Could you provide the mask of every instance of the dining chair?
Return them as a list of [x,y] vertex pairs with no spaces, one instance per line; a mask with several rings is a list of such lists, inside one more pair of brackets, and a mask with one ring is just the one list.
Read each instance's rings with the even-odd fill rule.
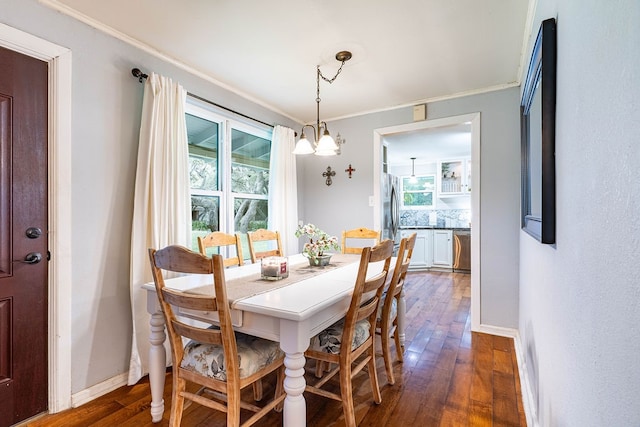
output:
[[390,337],[393,336],[395,343],[397,357],[399,362],[403,362],[403,349],[400,343],[398,324],[398,307],[406,276],[416,242],[417,233],[414,232],[409,236],[402,239],[398,250],[396,263],[393,272],[392,277],[380,303],[376,324],[376,333],[381,336],[382,351],[388,383],[393,385],[395,382],[391,360],[390,343]]
[[[374,342],[376,319],[379,303],[383,292],[390,266],[393,249],[393,241],[387,239],[372,248],[368,247],[363,248],[351,301],[345,317],[319,333],[311,339],[309,348],[305,353],[305,357],[316,360],[316,363],[327,363],[337,365],[332,370],[314,384],[306,387],[306,391],[342,402],[346,425],[350,427],[356,426],[352,386],[352,378],[366,366],[368,370],[374,400],[378,405],[382,400],[377,380]],[[339,374],[340,395],[322,388],[335,374]],[[382,271],[372,276],[368,271],[370,265],[376,262],[383,262]],[[351,366],[358,361],[356,367]]]
[[215,231],[203,237],[199,237],[197,238],[199,250],[203,255],[208,256],[207,249],[212,248],[216,248],[219,250],[224,247],[228,248],[235,247],[235,256],[224,258],[224,267],[237,266],[241,266],[244,264],[241,241],[239,235],[228,234],[220,231]]
[[[249,426],[273,409],[280,411],[285,397],[283,385],[284,375],[284,355],[276,342],[233,331],[229,303],[227,298],[223,258],[217,253],[210,258],[181,246],[173,245],[159,250],[149,249],[151,267],[157,293],[166,324],[168,336],[171,346],[173,365],[173,385],[169,426],[180,427],[185,400],[227,413],[227,426],[240,426],[242,408],[254,412],[241,426]],[[212,274],[214,296],[190,294],[165,287],[163,272],[172,272],[194,274]],[[241,390],[262,378],[277,370],[277,380],[274,399],[261,407],[241,400]],[[173,307],[177,310],[201,311],[219,315],[219,325],[206,328],[183,323],[176,315]],[[187,383],[194,383],[202,388],[195,393],[187,390]],[[189,340],[185,346],[183,339]]]
[[253,232],[248,232],[247,236],[252,264],[263,258],[269,256],[284,256],[279,231],[272,231],[264,229],[259,229]]
[[[381,239],[381,235],[380,231],[376,231],[371,229],[365,228],[355,228],[357,229],[347,230],[342,232],[342,254],[361,254],[363,246],[367,246],[366,244],[362,246],[347,246],[348,240],[353,239],[358,239],[360,242],[364,239],[371,240],[373,241],[373,245],[377,245]],[[368,246],[372,246],[370,243]]]

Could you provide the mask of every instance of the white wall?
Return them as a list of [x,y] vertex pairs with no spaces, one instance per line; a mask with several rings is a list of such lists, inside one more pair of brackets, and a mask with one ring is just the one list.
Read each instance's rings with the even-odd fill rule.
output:
[[[428,104],[428,120],[477,112],[481,112],[481,160],[481,228],[474,232],[481,240],[481,309],[481,323],[485,325],[513,328],[518,327],[518,254],[520,170],[519,89],[513,88],[499,91]],[[336,121],[328,124],[333,133],[339,132],[347,141],[340,156],[326,158],[307,156],[300,159],[299,166],[304,176],[299,185],[306,201],[300,217],[307,222],[313,222],[331,234],[338,235],[342,230],[362,226],[373,227],[373,208],[368,206],[368,197],[373,194],[373,130],[412,122],[412,108],[409,107]],[[338,172],[331,187],[327,187],[321,175],[328,165]],[[351,180],[344,171],[350,163],[356,170]]]
[[71,189],[73,234],[70,242],[73,262],[71,289],[72,347],[73,362],[71,384],[72,392],[76,393],[127,371],[130,357],[131,321],[129,291],[129,254],[134,182],[143,87],[131,74],[131,68],[138,67],[146,72],[155,71],[182,83],[188,91],[267,122],[298,128],[291,121],[189,74],[181,69],[41,5],[35,0],[0,0],[0,22],[71,49],[73,61],[72,114],[72,185]]
[[556,155],[557,209],[557,244],[541,245],[525,233],[520,232],[520,330],[538,425],[544,426],[640,426],[638,398],[640,394],[640,288],[638,280],[640,276],[640,226],[637,217],[640,212],[640,185],[638,181],[638,169],[640,165],[640,102],[640,28],[640,3],[636,0],[597,1],[593,0],[538,0],[534,32],[534,38],[541,20],[557,16],[558,54]]

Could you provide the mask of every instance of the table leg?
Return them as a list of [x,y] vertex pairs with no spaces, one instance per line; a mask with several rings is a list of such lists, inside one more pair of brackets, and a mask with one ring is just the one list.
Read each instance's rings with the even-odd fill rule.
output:
[[286,427],[306,426],[306,403],[303,395],[306,385],[304,374],[305,358],[303,353],[286,353],[284,362],[285,366],[285,373],[284,388],[287,395],[284,402],[283,417],[283,426]]
[[309,331],[305,327],[304,322],[300,323],[286,320],[281,320],[280,325],[280,345],[285,354],[284,364],[285,370],[284,388],[286,393],[286,397],[284,401],[283,416],[283,427],[302,427],[306,426],[306,404],[303,393],[306,386],[306,382],[304,376],[306,359],[305,361],[304,352],[309,346]]
[[151,345],[149,352],[149,380],[152,398],[150,410],[153,424],[161,421],[164,413],[164,404],[163,395],[165,379],[166,363],[166,353],[164,343],[166,338],[164,317],[160,310],[151,315],[150,324],[150,333],[149,340]]
[[400,344],[404,349],[405,337],[405,319],[406,311],[405,292],[403,287],[400,294],[398,302],[398,308],[397,319],[398,325],[397,325],[399,337]]

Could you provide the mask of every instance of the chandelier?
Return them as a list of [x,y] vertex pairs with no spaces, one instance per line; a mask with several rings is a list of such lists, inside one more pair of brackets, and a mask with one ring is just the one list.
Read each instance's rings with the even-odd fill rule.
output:
[[[340,51],[334,57],[342,63],[333,78],[326,78],[322,73],[318,64],[317,69],[317,95],[316,99],[317,109],[317,117],[315,126],[308,124],[303,126],[300,138],[292,154],[309,154],[313,153],[320,156],[327,156],[340,154],[340,145],[345,143],[345,140],[341,138],[338,133],[335,141],[331,136],[328,130],[326,122],[320,120],[320,78],[331,84],[338,76],[342,70],[345,62],[352,58],[352,54],[348,51]],[[313,135],[315,139],[313,143],[307,139],[304,130],[308,127],[313,128]]]

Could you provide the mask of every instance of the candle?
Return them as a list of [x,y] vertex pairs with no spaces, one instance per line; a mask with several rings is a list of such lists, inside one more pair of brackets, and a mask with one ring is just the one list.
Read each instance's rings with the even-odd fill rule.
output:
[[269,280],[277,280],[282,279],[288,277],[288,261],[287,257],[266,257],[261,260],[261,278]]

